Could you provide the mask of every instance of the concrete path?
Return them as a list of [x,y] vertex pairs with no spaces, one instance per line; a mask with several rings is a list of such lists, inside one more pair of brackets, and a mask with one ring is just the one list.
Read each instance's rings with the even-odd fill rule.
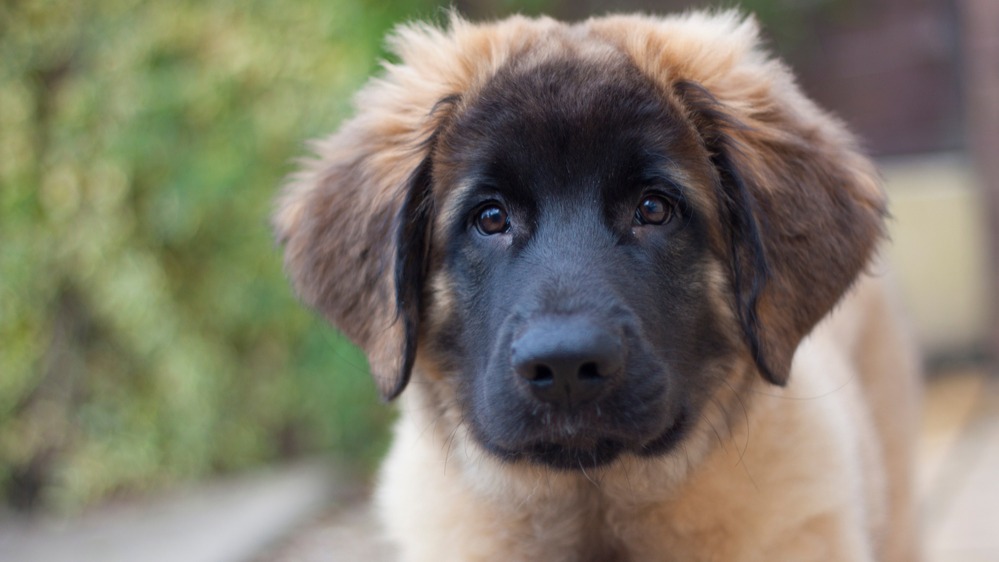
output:
[[928,562],[999,562],[999,440],[999,377],[989,376],[977,369],[957,371],[933,378],[928,383],[920,465],[922,469],[920,487],[923,500],[925,537],[928,549]]
[[310,462],[288,467],[259,472],[182,491],[163,498],[106,506],[72,519],[26,519],[8,515],[0,517],[0,562],[245,562],[257,557],[277,540],[333,504],[349,502],[357,493],[336,484],[339,478],[329,463]]

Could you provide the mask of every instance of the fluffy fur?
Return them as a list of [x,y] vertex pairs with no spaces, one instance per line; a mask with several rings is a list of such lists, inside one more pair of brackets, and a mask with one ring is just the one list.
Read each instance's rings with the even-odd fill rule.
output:
[[[423,24],[400,27],[390,41],[400,59],[357,95],[358,115],[316,146],[317,157],[291,181],[280,200],[274,226],[286,252],[286,267],[299,295],[367,352],[373,376],[386,400],[403,394],[394,444],[382,473],[377,503],[403,560],[740,560],[918,560],[910,470],[916,393],[915,362],[880,280],[864,274],[881,236],[885,202],[875,171],[843,127],[802,95],[785,67],[760,49],[756,23],[733,12],[664,18],[613,16],[572,25],[520,17],[478,26],[453,16],[446,30]],[[612,339],[625,367],[596,377],[604,386],[594,404],[556,404],[538,393],[536,381],[513,375],[523,334],[549,326],[570,340],[595,330]],[[509,229],[493,236],[473,226],[484,204],[496,204],[511,217]],[[629,214],[651,194],[670,206],[671,220],[652,226]]]

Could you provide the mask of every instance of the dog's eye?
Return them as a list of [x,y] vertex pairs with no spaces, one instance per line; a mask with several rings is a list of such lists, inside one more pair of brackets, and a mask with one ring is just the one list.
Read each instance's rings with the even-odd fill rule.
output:
[[672,218],[674,205],[664,197],[656,195],[647,195],[641,202],[635,212],[634,219],[635,225],[661,225],[666,223]]
[[476,215],[475,224],[478,231],[484,235],[491,235],[503,233],[509,230],[510,226],[510,220],[507,212],[504,208],[497,204],[493,203],[481,208]]

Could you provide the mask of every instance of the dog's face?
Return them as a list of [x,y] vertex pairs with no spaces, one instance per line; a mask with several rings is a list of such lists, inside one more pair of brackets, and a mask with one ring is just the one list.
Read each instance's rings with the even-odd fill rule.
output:
[[714,32],[678,33],[669,21],[606,19],[571,27],[544,20],[516,20],[477,28],[455,19],[451,32],[404,30],[399,41],[404,63],[360,95],[361,114],[320,148],[321,159],[288,189],[276,222],[289,270],[301,295],[368,351],[373,373],[387,399],[401,392],[416,367],[420,390],[496,457],[565,469],[607,465],[623,454],[654,456],[668,453],[689,432],[720,387],[733,388],[737,365],[753,365],[753,374],[782,385],[798,342],[838,300],[868,259],[880,231],[883,201],[872,171],[839,127],[802,98],[779,65],[762,59],[740,35],[755,34],[753,26],[732,20]]
[[440,134],[433,161],[443,198],[434,268],[434,282],[448,307],[429,305],[438,319],[426,334],[427,350],[455,384],[459,403],[475,436],[487,449],[507,459],[526,459],[564,468],[605,464],[624,450],[651,456],[675,445],[706,395],[704,373],[709,364],[735,348],[713,309],[709,269],[718,259],[709,248],[705,219],[688,199],[689,190],[710,190],[715,180],[707,153],[693,128],[644,75],[626,63],[612,68],[593,62],[557,59],[537,65],[511,65],[500,71]]

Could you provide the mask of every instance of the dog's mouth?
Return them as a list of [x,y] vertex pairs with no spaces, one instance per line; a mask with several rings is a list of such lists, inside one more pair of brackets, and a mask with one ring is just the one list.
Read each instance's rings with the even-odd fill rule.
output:
[[493,452],[505,460],[512,461],[523,460],[561,470],[588,470],[609,465],[625,452],[644,457],[652,457],[666,453],[682,440],[688,428],[687,417],[684,413],[677,417],[667,429],[651,440],[635,443],[620,438],[600,438],[583,443],[577,441],[563,443],[548,441],[537,441],[515,450],[506,449],[496,446],[486,446]]

